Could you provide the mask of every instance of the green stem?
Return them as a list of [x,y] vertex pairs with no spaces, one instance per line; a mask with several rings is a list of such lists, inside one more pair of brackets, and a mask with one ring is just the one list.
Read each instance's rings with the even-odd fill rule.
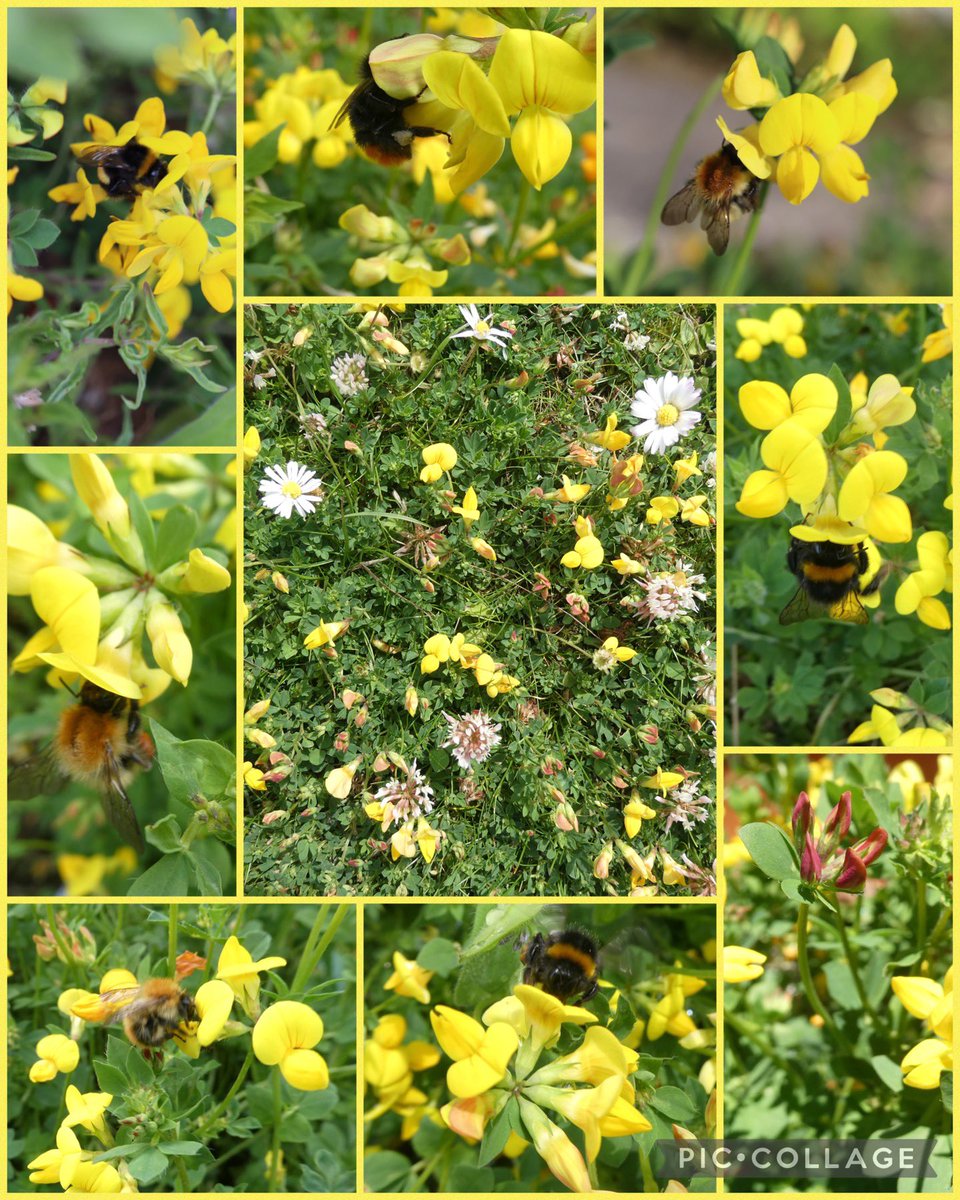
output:
[[282,1089],[280,1072],[277,1067],[273,1072],[272,1084],[273,1088],[273,1123],[271,1139],[271,1157],[268,1183],[269,1191],[275,1192],[279,1189],[282,1106]]
[[220,88],[216,87],[212,92],[207,111],[201,126],[201,132],[205,135],[209,132],[218,110],[222,95]]
[[171,979],[176,977],[178,904],[170,904],[168,915],[168,974]]
[[927,920],[926,885],[924,879],[917,879],[916,884],[917,932],[917,944],[918,952],[922,955],[926,942]]
[[874,1020],[877,1016],[876,1011],[868,997],[861,978],[855,956],[849,941],[842,914],[838,911],[834,914],[837,927],[839,931],[845,957],[856,989],[862,1005]]
[[741,280],[744,273],[759,229],[760,219],[768,188],[768,184],[762,184],[756,206],[751,215],[749,225],[728,273],[722,284],[717,290],[717,295],[728,296],[739,294]]
[[254,1052],[250,1048],[234,1082],[224,1097],[201,1123],[198,1128],[198,1134],[202,1136],[209,1130],[228,1106],[241,1087],[254,1059]]
[[652,1170],[647,1152],[642,1147],[638,1147],[638,1151],[642,1176],[644,1185],[644,1191],[654,1193],[659,1192],[660,1187]]
[[531,188],[529,182],[524,178],[521,184],[509,237],[505,252],[505,258],[509,263],[527,207]]
[[666,160],[651,205],[641,244],[627,270],[620,291],[624,296],[638,295],[648,273],[653,259],[653,244],[660,222],[660,215],[667,198],[682,154],[693,130],[703,114],[720,92],[724,80],[718,77],[706,90],[691,111],[681,128]]
[[180,1184],[180,1191],[185,1195],[190,1193],[190,1188],[189,1179],[183,1159],[178,1157],[176,1161],[178,1179]]
[[302,994],[306,989],[306,985],[323,955],[329,946],[339,926],[345,918],[348,905],[338,905],[321,939],[320,933],[327,918],[329,906],[320,906],[316,916],[299,963],[298,968],[291,986],[291,994]]
[[797,940],[798,962],[803,985],[808,1001],[815,1012],[823,1020],[826,1027],[836,1033],[835,1025],[831,1017],[824,1007],[816,991],[808,959],[807,932],[809,905],[803,902],[799,908],[797,922]]

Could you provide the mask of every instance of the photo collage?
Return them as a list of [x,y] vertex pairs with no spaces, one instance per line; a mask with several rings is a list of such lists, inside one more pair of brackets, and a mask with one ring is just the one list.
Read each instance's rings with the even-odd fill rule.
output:
[[8,3],[3,14],[8,93],[4,473],[7,686],[5,693],[6,1194],[548,1194],[959,1195],[954,1176],[954,684],[953,587],[954,17],[952,4],[406,8],[268,3],[193,8]]

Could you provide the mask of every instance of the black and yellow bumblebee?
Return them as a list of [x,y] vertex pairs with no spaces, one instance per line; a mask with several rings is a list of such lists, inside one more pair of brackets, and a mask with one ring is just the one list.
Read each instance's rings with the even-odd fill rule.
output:
[[452,137],[447,131],[427,126],[409,125],[404,110],[416,104],[419,97],[400,99],[391,96],[375,82],[367,54],[360,66],[360,82],[348,96],[334,118],[330,128],[335,128],[348,118],[357,145],[369,159],[387,167],[399,165],[411,159],[413,139],[443,135],[449,143]]
[[520,958],[524,967],[523,983],[537,987],[565,1003],[584,1003],[596,994],[599,986],[600,970],[598,947],[594,939],[584,931],[570,928],[549,935],[537,934],[520,942]]
[[76,143],[71,148],[76,158],[82,165],[95,169],[97,181],[110,198],[133,200],[144,190],[155,188],[166,172],[166,161],[154,151],[132,137],[126,144],[118,146],[89,143]]
[[661,214],[661,223],[671,226],[693,221],[700,215],[700,223],[707,235],[709,245],[717,256],[723,255],[728,246],[731,217],[754,212],[758,204],[760,181],[741,162],[733,145],[724,140],[720,150],[703,158],[696,166],[693,177],[680,190],[667,200]]
[[868,623],[868,616],[861,598],[878,592],[886,573],[878,552],[870,540],[843,544],[827,540],[809,541],[793,536],[787,556],[787,566],[800,583],[796,593],[780,614],[778,623],[785,625],[823,617],[842,622],[862,625]]

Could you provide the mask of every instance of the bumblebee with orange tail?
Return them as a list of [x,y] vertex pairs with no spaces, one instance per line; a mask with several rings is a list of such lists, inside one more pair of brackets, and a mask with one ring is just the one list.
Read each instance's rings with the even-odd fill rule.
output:
[[693,221],[701,214],[700,224],[706,233],[710,247],[718,257],[723,255],[728,246],[731,216],[752,213],[757,207],[760,181],[741,162],[733,146],[725,140],[719,151],[707,156],[697,165],[694,175],[683,188],[667,200],[661,214],[661,223],[671,226]]
[[567,929],[550,935],[537,934],[520,945],[520,957],[524,967],[523,982],[540,988],[564,1003],[584,1003],[596,994],[599,986],[599,958],[597,944],[591,936],[580,930]]

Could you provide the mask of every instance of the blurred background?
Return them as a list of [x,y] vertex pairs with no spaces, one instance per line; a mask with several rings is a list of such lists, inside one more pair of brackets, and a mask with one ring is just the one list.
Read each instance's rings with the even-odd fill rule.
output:
[[[951,69],[952,14],[948,8],[772,9],[779,24],[771,29],[791,46],[802,38],[799,75],[824,58],[840,25],[849,24],[859,42],[848,79],[880,59],[891,58],[899,95],[856,148],[871,177],[869,195],[857,204],[845,204],[819,185],[800,206],[789,205],[775,186],[769,190],[750,261],[736,293],[759,295],[944,295],[950,292],[952,186]],[[656,217],[646,255],[638,256],[666,160],[685,122],[708,88],[724,77],[743,45],[733,32],[740,15],[737,10],[608,10],[605,28],[605,263],[607,294],[726,294],[724,284],[747,224],[746,217],[734,222],[725,258],[714,257],[697,223],[664,228]],[[721,114],[733,131],[751,123],[751,113],[729,110],[718,93],[696,121],[665,196],[669,197],[686,183],[700,159],[719,148],[722,138],[714,119]],[[749,10],[754,21],[762,10]]]

